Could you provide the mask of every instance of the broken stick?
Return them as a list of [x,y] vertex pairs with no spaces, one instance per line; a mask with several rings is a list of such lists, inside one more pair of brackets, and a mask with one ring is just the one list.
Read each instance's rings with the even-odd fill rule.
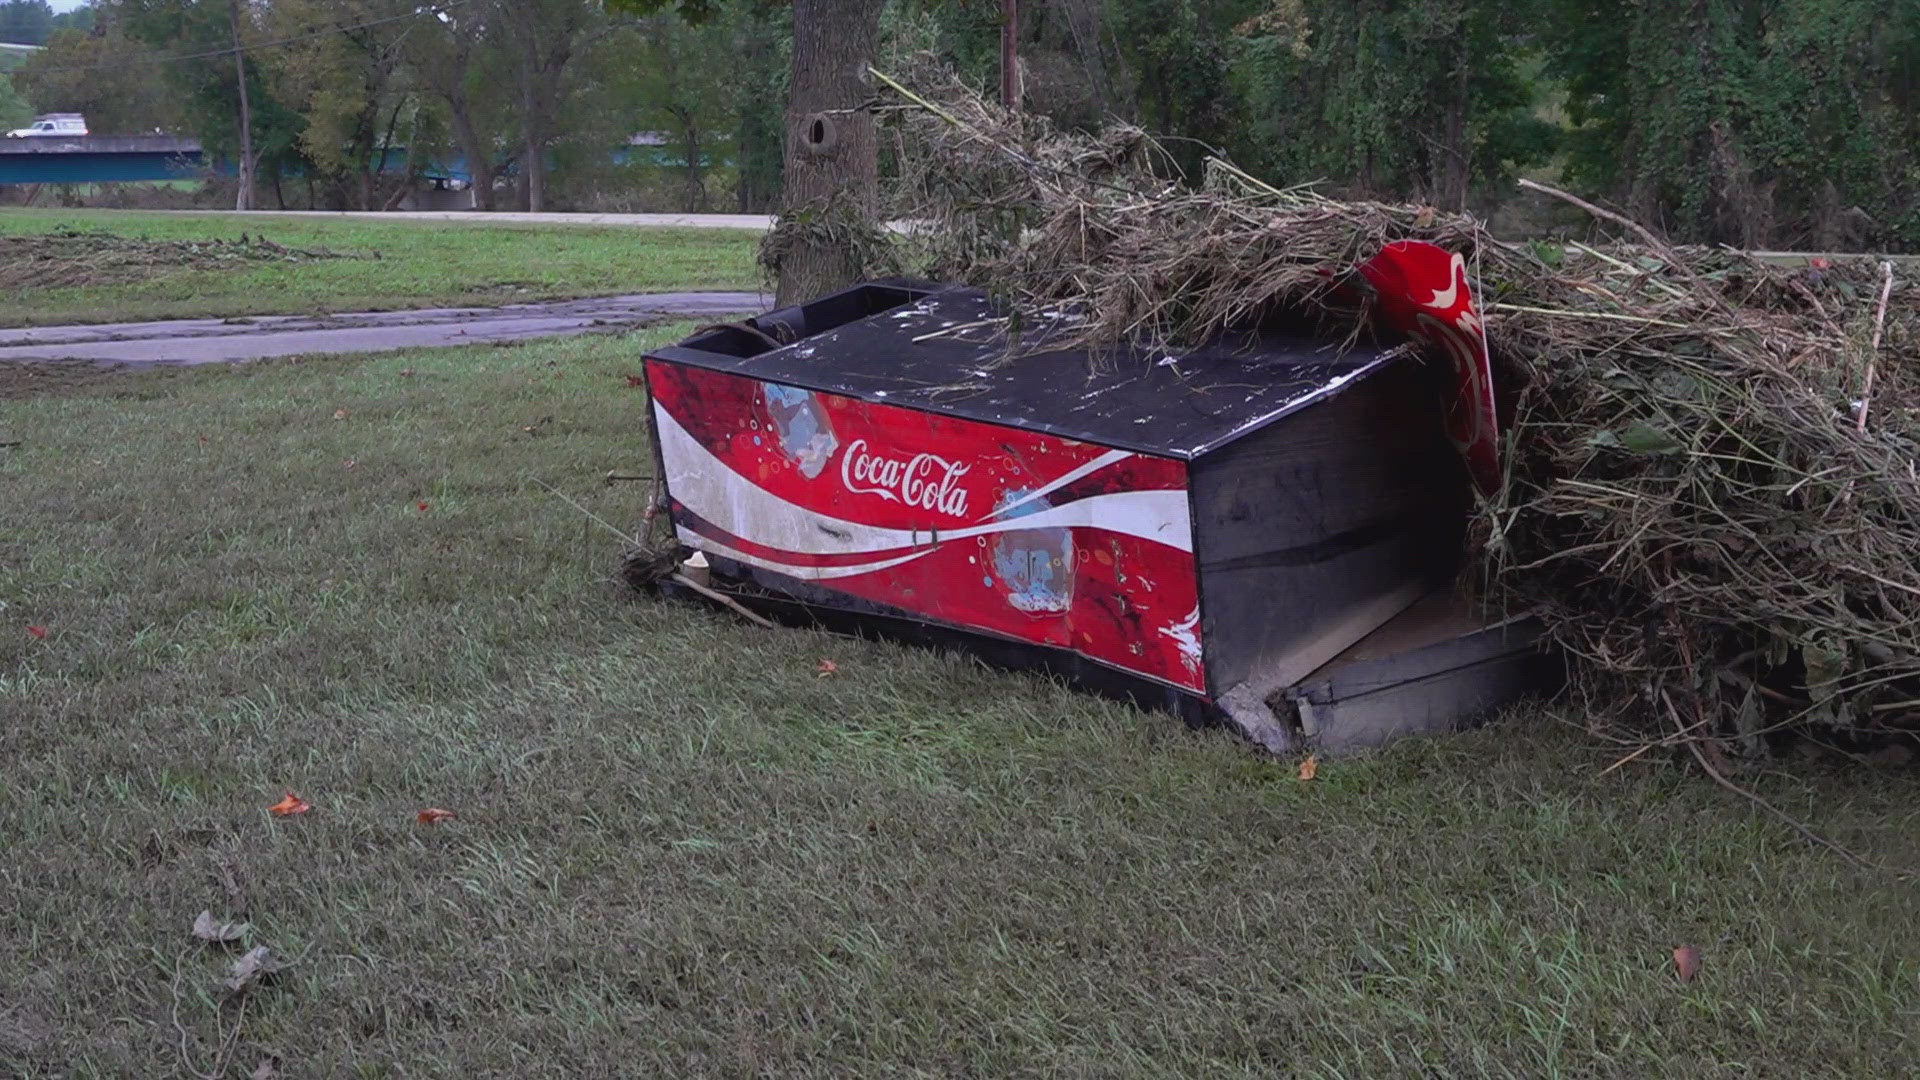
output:
[[1857,421],[1857,433],[1865,434],[1872,392],[1875,378],[1877,355],[1880,349],[1888,304],[1894,281],[1892,260],[1882,261],[1883,281],[1867,363],[1865,379]]

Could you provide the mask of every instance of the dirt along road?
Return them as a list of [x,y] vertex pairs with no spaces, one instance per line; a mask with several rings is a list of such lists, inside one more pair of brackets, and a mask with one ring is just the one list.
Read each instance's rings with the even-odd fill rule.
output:
[[631,329],[673,319],[714,319],[766,310],[771,299],[753,292],[684,292],[633,295],[476,308],[451,308],[309,316],[270,316],[28,328],[0,330],[0,365],[61,363],[140,368],[234,362],[293,355],[377,352],[397,349],[497,342]]

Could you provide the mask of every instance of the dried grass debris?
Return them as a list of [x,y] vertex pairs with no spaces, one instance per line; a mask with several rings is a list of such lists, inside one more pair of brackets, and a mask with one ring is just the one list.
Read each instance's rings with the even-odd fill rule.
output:
[[918,224],[911,241],[928,276],[986,287],[1010,304],[1009,333],[1044,310],[1073,309],[1072,344],[1154,346],[1204,340],[1277,310],[1309,315],[1343,336],[1372,333],[1366,310],[1335,285],[1358,285],[1350,269],[1395,239],[1424,239],[1464,254],[1477,279],[1499,380],[1515,395],[1504,429],[1505,488],[1480,506],[1476,535],[1484,587],[1547,615],[1556,639],[1574,654],[1596,716],[1644,733],[1668,731],[1661,702],[1677,702],[1692,731],[1758,753],[1768,731],[1807,724],[1854,731],[1920,727],[1920,277],[1861,256],[1788,265],[1738,250],[1672,246],[1634,225],[1627,244],[1500,243],[1478,219],[1418,206],[1329,200],[1308,188],[1275,187],[1215,158],[1195,185],[1182,182],[1150,135],[1124,124],[1089,133],[1056,130],[1039,116],[1010,114],[929,61],[882,80],[901,98],[890,128],[900,172],[892,212]]

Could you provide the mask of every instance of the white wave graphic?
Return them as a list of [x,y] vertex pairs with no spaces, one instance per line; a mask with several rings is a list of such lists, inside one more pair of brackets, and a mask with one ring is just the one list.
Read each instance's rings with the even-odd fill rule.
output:
[[[1186,491],[1155,490],[1102,494],[1012,519],[937,531],[882,528],[820,513],[784,499],[756,485],[708,451],[657,401],[654,412],[672,497],[717,528],[755,544],[793,554],[834,555],[928,547],[937,542],[1014,531],[1067,527],[1089,527],[1145,539],[1191,553],[1191,530]],[[1079,478],[1070,474],[1042,491]],[[700,546],[711,547],[714,541],[701,539]]]

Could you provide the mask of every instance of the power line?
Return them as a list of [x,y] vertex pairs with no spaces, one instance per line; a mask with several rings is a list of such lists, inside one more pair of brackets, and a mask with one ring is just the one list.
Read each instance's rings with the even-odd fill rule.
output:
[[273,40],[243,44],[237,49],[233,46],[193,53],[137,58],[120,62],[33,71],[34,75],[53,75],[76,74],[138,66],[144,66],[229,56],[238,51],[243,53],[272,48],[334,34],[342,34],[386,24],[429,16],[438,17],[448,10],[477,0],[446,0],[436,6],[417,9],[411,12],[343,26],[336,26]]

